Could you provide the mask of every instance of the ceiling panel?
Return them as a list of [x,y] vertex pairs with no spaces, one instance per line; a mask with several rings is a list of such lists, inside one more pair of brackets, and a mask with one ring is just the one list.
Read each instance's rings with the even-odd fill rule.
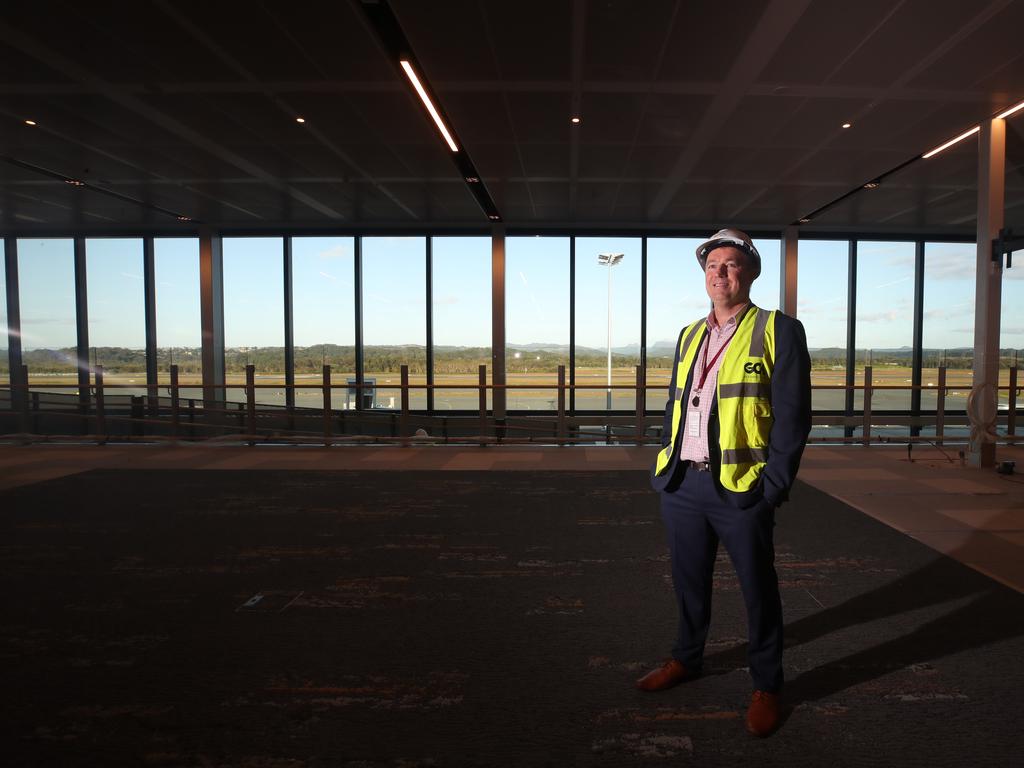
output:
[[[584,227],[643,224],[666,182],[676,191],[657,225],[706,227],[739,218],[748,226],[783,227],[1024,97],[1024,58],[1014,36],[1024,19],[1024,3],[968,3],[940,0],[811,3],[760,71],[733,72],[770,4],[767,0],[628,3],[624,0],[494,3],[460,0],[439,3],[393,0],[392,7],[453,125],[508,222]],[[0,47],[0,155],[139,198],[140,205],[65,186],[37,172],[0,162],[0,216],[6,226],[99,227],[178,226],[146,205],[178,210],[215,226],[439,226],[487,223],[442,142],[356,2],[323,4],[139,0],[85,5],[64,0],[39,0],[5,7],[4,23],[16,31]],[[976,140],[931,160],[914,162],[870,197],[858,193],[813,221],[811,227],[936,228],[971,233],[976,179]],[[1008,173],[1007,206],[1024,199],[1024,178],[1016,169]],[[1020,153],[1023,112],[1009,121],[1011,157]],[[578,96],[584,123],[569,124],[574,95]],[[679,178],[671,175],[680,159],[687,163]]]

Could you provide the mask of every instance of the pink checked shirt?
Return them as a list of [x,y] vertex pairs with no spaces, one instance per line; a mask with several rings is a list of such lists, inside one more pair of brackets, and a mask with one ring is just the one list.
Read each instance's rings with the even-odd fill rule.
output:
[[[680,453],[680,460],[709,461],[708,434],[707,426],[717,384],[718,372],[725,354],[725,350],[737,329],[737,317],[741,316],[749,305],[744,305],[725,324],[720,326],[712,309],[707,319],[708,331],[695,357],[691,390],[685,403],[681,403],[683,412],[680,427],[682,434]],[[717,358],[709,371],[703,388],[699,393],[699,405],[695,408],[691,403],[697,393],[697,388],[703,368],[707,361],[711,361],[721,349],[721,354]],[[686,420],[690,411],[697,411],[700,415],[700,436],[691,436]],[[680,388],[685,386],[685,380],[677,383]]]

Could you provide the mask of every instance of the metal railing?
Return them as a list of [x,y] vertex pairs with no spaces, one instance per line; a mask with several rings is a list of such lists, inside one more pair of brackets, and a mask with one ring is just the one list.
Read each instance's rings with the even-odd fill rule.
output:
[[[47,390],[74,388],[66,384],[30,384],[28,368],[23,365],[18,381],[7,388],[6,429],[0,439],[25,443],[52,440],[94,441],[101,444],[112,440],[240,442],[252,445],[269,442],[333,445],[347,443],[470,443],[479,445],[529,443],[562,444],[585,443],[660,444],[662,412],[646,408],[648,390],[665,390],[665,384],[647,385],[644,369],[634,368],[635,384],[567,384],[565,366],[558,366],[556,384],[488,384],[486,365],[479,365],[476,384],[411,384],[408,365],[400,368],[399,408],[333,408],[332,393],[337,389],[361,392],[355,383],[333,384],[331,366],[324,365],[320,383],[291,385],[296,390],[321,390],[321,408],[278,406],[257,402],[259,389],[282,389],[282,384],[257,384],[255,366],[246,366],[244,387],[229,382],[210,386],[180,383],[178,366],[171,365],[169,386],[146,387],[148,394],[133,397],[112,410],[108,401],[120,389],[141,389],[137,384],[105,384],[103,365],[93,368],[93,384],[85,391],[44,403],[41,396]],[[861,385],[815,384],[812,390],[861,390],[864,404],[859,414],[815,412],[814,425],[860,429],[860,436],[814,436],[809,441],[823,443],[943,442],[949,440],[965,441],[965,435],[945,434],[953,415],[946,408],[947,393],[965,387],[947,385],[946,367],[939,367],[937,385],[891,385],[874,383],[872,366],[865,366]],[[555,410],[540,415],[515,413],[496,419],[488,406],[488,394],[498,391],[552,389],[556,389]],[[477,390],[478,409],[449,415],[414,410],[409,406],[415,390]],[[567,412],[567,393],[582,390],[634,390],[633,411]],[[935,413],[912,414],[908,411],[876,415],[874,397],[879,390],[912,391],[916,389],[936,392]],[[1017,442],[1018,368],[1011,367],[1008,384],[995,389],[1007,392],[1008,405],[1000,441]],[[873,429],[881,424],[935,428],[934,436],[880,435]],[[245,388],[245,402],[227,402],[227,390]],[[61,434],[52,427],[77,423],[76,434]],[[182,390],[203,389],[205,398],[182,397]],[[955,412],[961,429],[967,422],[964,412]],[[166,389],[168,397],[152,396],[153,389]],[[379,387],[375,382],[362,382],[363,390]]]

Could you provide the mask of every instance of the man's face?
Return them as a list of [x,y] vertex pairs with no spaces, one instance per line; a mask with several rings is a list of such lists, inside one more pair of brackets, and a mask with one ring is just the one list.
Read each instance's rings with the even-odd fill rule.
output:
[[755,277],[755,272],[746,253],[737,248],[729,246],[720,246],[709,253],[706,260],[705,276],[707,293],[715,305],[732,306],[749,299],[750,288]]

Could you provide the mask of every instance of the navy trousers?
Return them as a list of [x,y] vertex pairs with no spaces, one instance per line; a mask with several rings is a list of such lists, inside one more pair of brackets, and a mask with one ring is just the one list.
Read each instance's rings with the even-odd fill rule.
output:
[[783,617],[774,562],[774,508],[765,501],[745,510],[733,507],[719,497],[710,472],[698,472],[691,468],[675,491],[661,493],[661,509],[670,548],[673,581],[679,615],[678,638],[671,654],[691,671],[700,671],[711,615],[713,573],[719,542],[725,546],[737,574],[746,606],[749,638],[748,662],[755,689],[776,693],[782,688]]

